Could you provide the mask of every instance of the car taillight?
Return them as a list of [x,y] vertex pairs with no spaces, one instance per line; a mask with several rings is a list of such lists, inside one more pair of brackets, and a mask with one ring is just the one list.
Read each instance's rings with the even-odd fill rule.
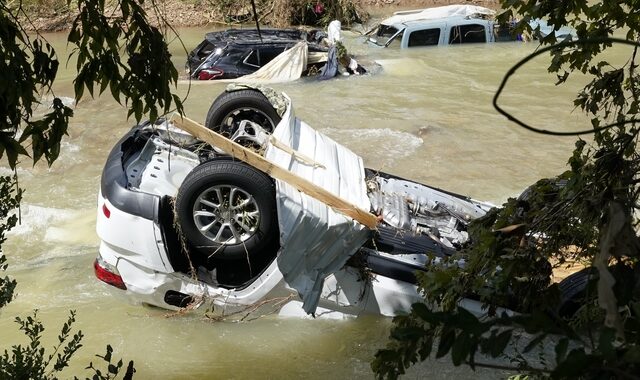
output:
[[224,71],[216,67],[212,67],[214,68],[205,69],[201,70],[198,75],[198,79],[201,80],[207,80],[214,79],[220,77],[224,74]]
[[94,269],[96,277],[100,280],[108,284],[116,287],[120,289],[126,290],[127,289],[122,278],[119,274],[116,268],[111,265],[107,263],[99,256],[94,263]]
[[110,218],[110,215],[111,213],[106,204],[103,204],[102,210],[106,218]]

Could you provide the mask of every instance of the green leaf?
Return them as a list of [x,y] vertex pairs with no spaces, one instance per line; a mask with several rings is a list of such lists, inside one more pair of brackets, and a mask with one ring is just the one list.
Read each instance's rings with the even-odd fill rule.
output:
[[509,329],[499,333],[491,343],[491,349],[490,353],[492,357],[497,357],[503,353],[512,336],[512,331],[513,330]]
[[430,334],[425,337],[420,349],[419,349],[418,353],[421,361],[422,361],[426,360],[429,356],[432,350],[433,346],[433,335],[430,335]]
[[458,321],[458,326],[462,326],[466,331],[471,331],[476,334],[480,334],[485,329],[480,322],[476,316],[464,308],[458,305],[457,310],[457,314],[456,318]]
[[426,304],[422,303],[416,303],[412,305],[412,311],[422,320],[431,324],[434,324],[435,321],[433,317],[433,314],[429,309]]
[[456,337],[455,330],[451,328],[445,328],[440,338],[436,355],[436,358],[440,358],[446,355],[454,344]]
[[109,344],[108,346],[107,344],[106,353],[103,358],[106,362],[110,362],[111,361],[113,349],[112,348]]
[[391,338],[401,341],[416,341],[425,335],[427,333],[421,328],[413,326],[407,327],[398,327],[394,328],[391,332]]
[[110,81],[106,78],[103,77],[102,79],[101,77],[100,86],[101,84],[99,94],[102,94],[106,89],[109,85]]
[[6,153],[9,165],[11,169],[15,168],[18,160],[19,155],[23,155],[28,156],[27,152],[21,144],[12,137],[5,133],[0,133],[0,146],[2,150],[0,150],[0,158],[2,157],[2,153],[3,149],[5,154]]
[[468,334],[463,332],[457,336],[454,343],[453,343],[451,355],[452,355],[452,361],[455,366],[459,366],[470,354],[470,350],[472,346],[472,339]]
[[83,72],[79,73],[75,80],[73,82],[76,102],[77,102],[82,98],[84,91],[84,81],[83,76],[82,78]]
[[121,101],[120,100],[120,91],[118,87],[118,85],[116,81],[110,81],[109,83],[110,89],[112,96],[118,103],[122,105]]

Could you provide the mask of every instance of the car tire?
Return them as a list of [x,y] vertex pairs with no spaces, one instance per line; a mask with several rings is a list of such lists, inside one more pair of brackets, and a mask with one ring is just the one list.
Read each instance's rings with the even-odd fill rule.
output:
[[198,261],[209,264],[218,260],[228,260],[247,259],[257,255],[272,253],[262,251],[272,249],[274,240],[278,238],[279,233],[275,201],[275,185],[269,176],[242,162],[227,160],[212,160],[200,165],[187,175],[178,192],[175,208],[181,232],[191,248],[200,256]]
[[594,289],[590,286],[597,277],[597,270],[592,267],[583,269],[566,277],[558,284],[561,298],[557,313],[560,317],[567,318],[571,317],[586,303],[588,299],[597,296]]
[[206,117],[205,126],[209,129],[228,137],[232,136],[237,129],[242,120],[250,120],[260,125],[267,132],[271,134],[281,119],[277,112],[270,102],[262,92],[252,89],[248,89],[221,93],[222,94],[215,99],[210,108]]

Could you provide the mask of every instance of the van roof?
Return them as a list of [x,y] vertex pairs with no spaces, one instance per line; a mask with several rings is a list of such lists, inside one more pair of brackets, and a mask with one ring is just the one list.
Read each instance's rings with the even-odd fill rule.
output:
[[444,19],[458,19],[462,18],[469,19],[490,18],[494,17],[496,12],[488,8],[471,5],[451,5],[447,6],[396,12],[390,17],[381,22],[382,25],[392,26],[396,26],[410,22],[443,20]]

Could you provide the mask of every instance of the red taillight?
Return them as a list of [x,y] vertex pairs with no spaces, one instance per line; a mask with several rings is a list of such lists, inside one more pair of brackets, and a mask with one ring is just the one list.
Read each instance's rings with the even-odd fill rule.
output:
[[123,281],[122,277],[118,274],[112,272],[100,265],[99,260],[100,259],[96,259],[94,263],[94,269],[96,277],[100,280],[106,283],[121,289],[126,290],[126,286]]
[[201,80],[207,80],[214,79],[220,77],[224,74],[224,71],[216,67],[212,67],[214,68],[205,69],[201,70],[198,74],[198,79]]
[[107,217],[105,218],[110,218],[110,215],[111,213],[106,204],[103,204],[102,210],[104,214]]

